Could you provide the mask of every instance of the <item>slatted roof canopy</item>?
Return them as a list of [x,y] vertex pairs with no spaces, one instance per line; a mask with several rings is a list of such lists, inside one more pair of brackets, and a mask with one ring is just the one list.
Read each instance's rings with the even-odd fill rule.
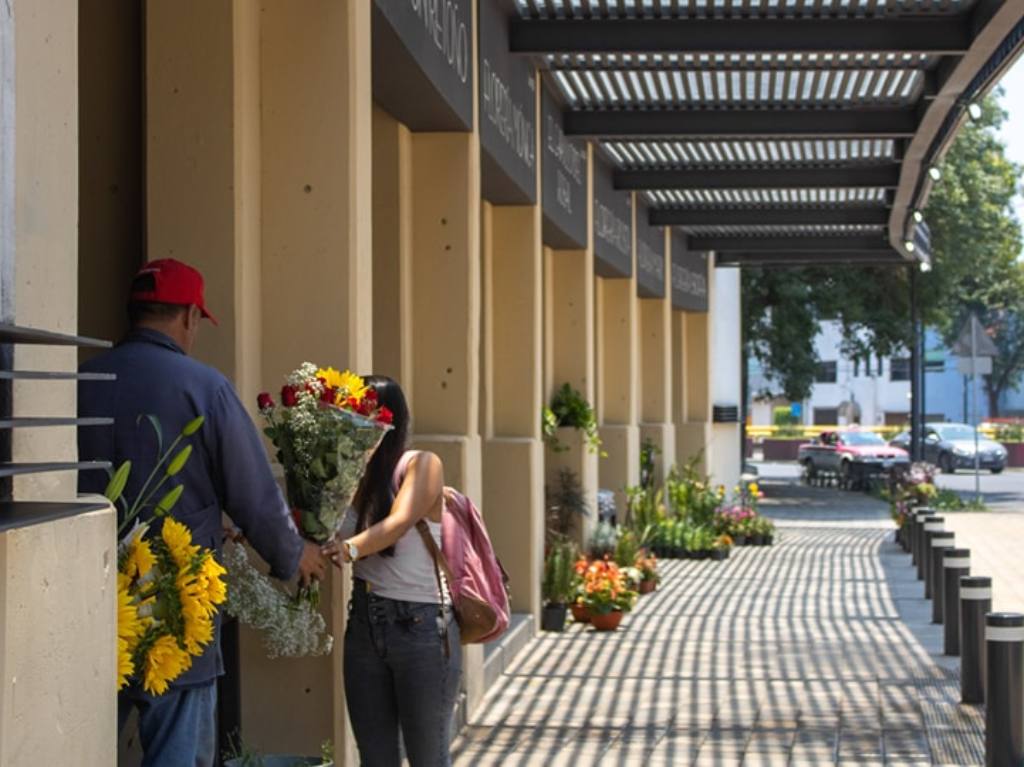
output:
[[1018,55],[1024,35],[1024,0],[515,0],[519,15],[510,28],[510,47],[514,53],[533,57],[566,105],[565,133],[593,139],[614,168],[616,187],[638,191],[651,208],[649,224],[679,227],[687,233],[691,249],[715,250],[719,264],[906,263],[930,257],[927,227],[916,211],[923,206],[932,182],[927,170],[940,161],[971,99],[978,97]]

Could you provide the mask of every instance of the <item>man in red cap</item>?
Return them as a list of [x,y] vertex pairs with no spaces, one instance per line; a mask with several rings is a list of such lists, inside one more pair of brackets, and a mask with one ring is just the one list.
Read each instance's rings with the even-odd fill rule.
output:
[[[227,513],[278,578],[289,579],[297,573],[303,581],[324,577],[327,561],[319,547],[298,535],[280,488],[273,477],[262,440],[229,381],[221,373],[189,357],[204,317],[217,324],[205,305],[202,276],[194,268],[170,258],[147,263],[134,278],[128,303],[131,331],[115,348],[83,365],[81,372],[115,374],[116,381],[83,380],[79,385],[79,416],[113,418],[114,426],[79,430],[80,460],[109,460],[116,466],[129,459],[133,465],[125,496],[134,499],[154,467],[160,450],[156,433],[140,416],[156,416],[164,434],[176,435],[197,416],[205,416],[203,426],[190,440],[194,454],[174,480],[184,488],[172,514],[191,529],[195,543],[221,551],[223,511]],[[148,695],[135,680],[119,694],[119,725],[123,727],[132,709],[138,709],[144,766],[183,765],[205,767],[214,763],[216,751],[216,679],[222,672],[219,614],[213,641],[163,696]],[[83,471],[79,483],[81,492],[103,493],[107,478]]]

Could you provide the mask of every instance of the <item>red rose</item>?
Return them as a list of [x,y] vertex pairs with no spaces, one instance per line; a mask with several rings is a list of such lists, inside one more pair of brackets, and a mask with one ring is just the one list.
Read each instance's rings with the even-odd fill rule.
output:
[[376,392],[373,388],[368,388],[364,395],[364,400],[374,403],[378,402],[378,396]]
[[258,407],[261,411],[271,408],[275,405],[273,398],[266,391],[259,394],[257,399]]
[[359,406],[360,405],[359,400],[354,397],[348,397],[347,404],[348,408],[354,411],[358,412]]
[[377,415],[377,421],[384,424],[393,424],[393,413],[386,406],[382,406]]
[[293,407],[298,404],[296,387],[290,385],[285,385],[281,391],[282,404],[287,407]]
[[320,401],[324,403],[330,404],[334,404],[336,396],[336,390],[332,388],[325,386],[320,396]]

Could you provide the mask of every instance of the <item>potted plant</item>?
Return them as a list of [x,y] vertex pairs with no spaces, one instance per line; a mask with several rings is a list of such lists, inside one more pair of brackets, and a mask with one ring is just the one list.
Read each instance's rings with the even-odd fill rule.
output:
[[557,487],[546,487],[546,523],[548,535],[551,539],[564,540],[579,534],[586,517],[590,516],[591,511],[582,487],[576,474],[567,468],[562,468],[559,472]]
[[774,523],[770,520],[764,517],[759,517],[758,522],[763,545],[771,545],[774,543],[775,529]]
[[564,630],[568,606],[575,598],[577,577],[575,567],[576,553],[575,548],[569,541],[561,541],[552,545],[545,559],[545,567],[542,592],[545,603],[542,613],[541,628],[545,631],[555,631],[560,632]]
[[716,537],[712,544],[712,559],[719,561],[729,558],[732,545],[732,540],[727,534],[723,534]]
[[592,560],[584,574],[581,601],[588,612],[591,624],[599,631],[612,631],[617,629],[625,612],[631,610],[637,597],[636,591],[630,589],[625,577],[620,568],[612,560]]
[[617,546],[620,533],[620,529],[607,522],[602,521],[598,523],[593,532],[589,544],[589,554],[592,559],[603,559],[604,557],[613,555]]
[[581,392],[572,387],[569,383],[564,383],[551,400],[550,407],[544,408],[542,415],[542,428],[545,441],[554,452],[563,452],[569,449],[558,441],[557,429],[566,427],[578,429],[582,433],[587,451],[602,456],[606,455],[601,448],[602,443],[599,435],[596,415],[593,408]]
[[657,570],[657,557],[653,554],[648,554],[645,550],[641,550],[637,555],[635,562],[635,566],[640,574],[640,579],[638,589],[638,594],[649,594],[656,590],[657,585],[660,581],[660,575]]

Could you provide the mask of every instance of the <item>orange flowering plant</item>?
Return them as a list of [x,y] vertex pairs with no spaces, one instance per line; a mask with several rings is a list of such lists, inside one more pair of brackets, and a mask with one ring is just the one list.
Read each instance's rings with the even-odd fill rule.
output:
[[584,605],[590,613],[599,615],[614,612],[627,612],[633,608],[637,598],[637,592],[631,589],[624,573],[613,561],[603,559],[589,562],[582,574],[582,582],[578,602]]
[[660,575],[657,570],[657,557],[653,554],[648,554],[646,550],[642,549],[638,552],[634,566],[640,573],[641,576],[640,581],[653,581],[656,583],[660,581]]

